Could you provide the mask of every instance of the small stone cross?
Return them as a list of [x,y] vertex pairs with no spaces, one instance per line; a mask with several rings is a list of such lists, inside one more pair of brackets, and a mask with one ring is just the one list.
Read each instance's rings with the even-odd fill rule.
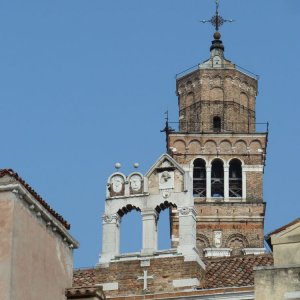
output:
[[147,289],[148,283],[148,279],[153,279],[153,276],[147,276],[147,272],[149,271],[145,270],[144,271],[144,275],[140,277],[137,278],[137,280],[144,280],[144,284],[143,291],[147,291],[148,287]]

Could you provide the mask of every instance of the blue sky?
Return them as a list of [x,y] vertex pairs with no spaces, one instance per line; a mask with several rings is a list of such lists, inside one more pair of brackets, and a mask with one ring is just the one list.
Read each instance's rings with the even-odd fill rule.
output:
[[[101,217],[104,207],[106,179],[114,170],[114,163],[118,161],[122,163],[121,171],[128,175],[132,170],[133,162],[140,162],[140,172],[146,172],[165,149],[165,137],[159,132],[163,127],[163,113],[168,109],[172,120],[177,120],[177,99],[175,93],[175,74],[208,58],[213,28],[207,24],[201,24],[199,20],[210,18],[214,11],[214,0],[125,0],[26,0],[0,1],[0,110],[2,122],[1,168],[12,167],[45,198],[49,204],[66,218],[72,225],[71,233],[81,242],[81,248],[75,252],[75,267],[93,266],[97,262],[101,244]],[[260,76],[257,103],[257,122],[269,121],[271,125],[268,149],[267,166],[265,171],[266,233],[300,216],[299,201],[300,162],[299,122],[300,100],[299,93],[300,49],[299,28],[300,1],[296,0],[226,0],[221,1],[221,12],[224,17],[237,20],[232,24],[225,24],[221,31],[227,58]],[[141,233],[131,234],[132,223],[137,221],[137,216],[126,216],[122,225],[122,248],[124,252],[139,249]],[[166,215],[163,215],[160,226],[161,248],[167,246],[168,234],[162,230],[167,228]]]

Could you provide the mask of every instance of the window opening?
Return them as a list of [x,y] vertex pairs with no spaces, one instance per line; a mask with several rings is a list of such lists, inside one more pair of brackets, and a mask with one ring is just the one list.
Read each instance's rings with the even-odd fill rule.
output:
[[232,159],[234,160],[230,161],[229,174],[229,197],[242,197],[242,166],[241,161],[240,161],[237,159]]
[[193,174],[193,196],[196,197],[206,197],[206,164],[204,160],[202,159],[197,159],[194,161]]
[[223,161],[219,159],[217,159],[212,162],[211,181],[211,193],[212,197],[224,197],[224,172]]
[[213,119],[213,131],[216,132],[220,132],[221,130],[221,118],[217,116],[216,115]]
[[120,226],[120,249],[122,254],[126,253],[139,252],[142,248],[142,220],[140,212],[134,208],[132,209],[128,209],[123,215],[119,213],[122,218]]
[[158,224],[157,223],[158,229],[158,250],[163,250],[170,249],[171,247],[170,228],[170,208],[164,210],[159,213]]
[[171,223],[172,208],[176,208],[176,205],[167,201],[166,201],[155,208],[158,214],[157,225],[158,250],[164,250],[171,249],[172,247],[171,234],[172,236]]

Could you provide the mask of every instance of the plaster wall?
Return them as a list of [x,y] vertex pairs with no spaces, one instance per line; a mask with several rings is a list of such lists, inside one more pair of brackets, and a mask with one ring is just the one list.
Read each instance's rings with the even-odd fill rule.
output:
[[[299,278],[300,270],[300,266],[295,267],[288,267],[274,268],[270,267],[268,268],[264,268],[255,271],[255,300],[267,300],[300,299],[300,276]],[[291,295],[297,295],[298,293],[299,297],[291,298]]]
[[1,243],[0,260],[0,279],[0,300],[25,300],[65,300],[65,288],[72,286],[72,269],[73,265],[72,252],[63,241],[61,237],[55,234],[49,226],[49,228],[19,199],[12,192],[1,192],[0,197]]
[[12,252],[12,241],[13,221],[12,223],[13,215],[14,203],[11,199],[10,195],[6,193],[5,195],[1,195],[0,200],[0,299],[5,300],[11,299],[11,288],[10,290],[11,282],[11,274]]
[[279,234],[278,236],[275,235],[271,237],[271,241],[273,246],[274,258],[274,265],[278,266],[285,265],[300,265],[300,225],[287,232],[282,235]]
[[300,265],[300,243],[293,243],[291,244],[286,244],[274,245],[273,247],[274,265],[278,266],[287,265]]

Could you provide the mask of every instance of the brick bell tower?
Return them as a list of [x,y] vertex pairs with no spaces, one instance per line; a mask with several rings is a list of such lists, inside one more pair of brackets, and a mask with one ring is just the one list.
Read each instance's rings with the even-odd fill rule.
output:
[[[218,31],[219,27],[224,21],[217,11],[215,18],[209,21],[216,25],[216,31],[210,49],[210,58],[193,69],[178,76],[176,82],[179,110],[178,131],[167,130],[167,145],[169,154],[190,174],[196,214],[196,245],[202,257],[231,256],[236,255],[259,254],[264,253],[264,227],[265,205],[263,198],[263,176],[266,154],[268,131],[266,123],[263,132],[257,132],[256,127],[255,111],[257,91],[257,76],[243,70],[224,57],[224,46],[221,40],[221,35]],[[176,247],[178,242],[178,214],[176,209],[172,209],[171,218],[171,225],[172,247]]]

